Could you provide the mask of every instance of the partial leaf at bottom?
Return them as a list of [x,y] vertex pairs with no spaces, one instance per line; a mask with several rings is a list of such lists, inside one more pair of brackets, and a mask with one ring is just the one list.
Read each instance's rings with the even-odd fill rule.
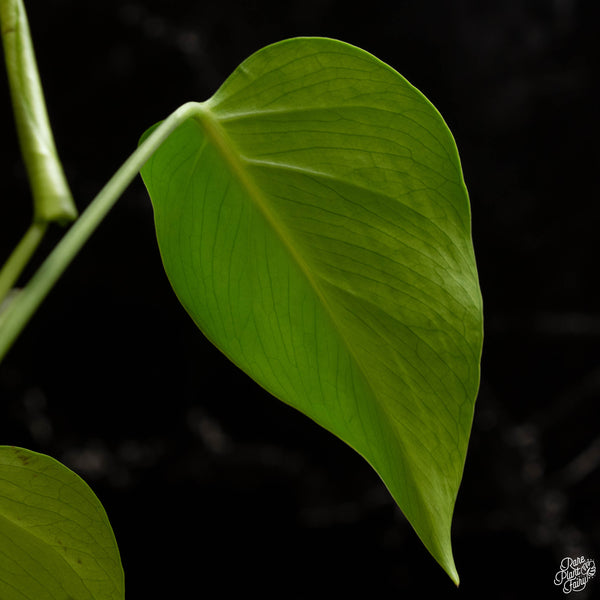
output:
[[45,455],[12,446],[0,446],[0,599],[5,600],[124,600],[123,572],[118,549],[108,518],[99,500],[81,478],[57,461]]

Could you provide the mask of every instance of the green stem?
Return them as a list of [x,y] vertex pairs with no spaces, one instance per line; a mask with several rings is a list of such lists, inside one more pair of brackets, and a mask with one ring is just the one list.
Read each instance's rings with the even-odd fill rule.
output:
[[0,362],[48,293],[105,216],[135,177],[149,158],[168,136],[184,121],[198,113],[202,104],[191,102],[180,107],[158,126],[153,131],[119,169],[62,238],[26,286],[8,306],[0,316]]
[[36,249],[41,241],[47,228],[48,224],[34,222],[29,228],[4,265],[0,273],[0,305],[16,282]]
[[56,149],[49,121],[32,42],[26,13],[22,0],[0,0],[0,27],[13,109],[22,156],[26,167],[34,201],[34,222],[56,222],[63,224],[73,221],[78,215]]

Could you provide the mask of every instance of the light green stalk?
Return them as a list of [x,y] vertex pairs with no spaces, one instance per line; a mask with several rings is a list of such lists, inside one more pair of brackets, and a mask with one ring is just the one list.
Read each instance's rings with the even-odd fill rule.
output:
[[190,102],[180,107],[165,120],[145,139],[114,175],[63,237],[28,283],[0,314],[0,362],[33,314],[61,275],[127,187],[137,175],[144,164],[169,135],[184,121],[202,111],[201,104]]
[[39,223],[34,221],[13,251],[9,258],[0,272],[0,303],[8,294],[15,284],[23,268],[28,262],[34,252],[40,243],[47,228],[47,223]]
[[22,0],[0,0],[0,24],[7,72],[20,147],[28,174],[34,202],[34,221],[68,223],[78,216],[56,149],[48,117],[25,10]]
[[77,212],[56,149],[49,121],[31,38],[27,17],[22,0],[0,0],[0,27],[10,91],[20,147],[28,175],[33,199],[33,222],[0,271],[0,305],[16,282],[42,239],[48,223],[55,222],[65,224],[77,218]]

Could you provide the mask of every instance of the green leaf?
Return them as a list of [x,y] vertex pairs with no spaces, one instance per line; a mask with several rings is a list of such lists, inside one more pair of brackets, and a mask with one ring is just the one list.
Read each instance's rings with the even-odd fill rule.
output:
[[124,579],[118,548],[107,516],[101,503],[83,480],[59,462],[45,455],[17,447],[0,446],[0,599],[9,600],[122,600],[124,596]]
[[450,538],[452,514],[463,470],[478,386],[482,335],[482,306],[470,229],[470,209],[455,143],[442,118],[428,100],[393,69],[363,50],[331,39],[298,38],[266,47],[243,62],[208,102],[198,104],[197,114],[172,133],[141,171],[154,205],[157,236],[166,272],[179,299],[202,331],[223,353],[273,395],[309,416],[358,451],[377,471],[427,548],[457,584]]

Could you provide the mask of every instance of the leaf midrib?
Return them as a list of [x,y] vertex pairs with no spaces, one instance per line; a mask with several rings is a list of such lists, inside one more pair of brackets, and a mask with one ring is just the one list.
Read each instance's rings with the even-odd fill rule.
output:
[[[395,422],[386,405],[380,398],[366,373],[364,366],[356,354],[344,333],[344,329],[336,317],[333,309],[306,262],[296,249],[291,236],[272,210],[260,189],[246,169],[240,156],[235,150],[236,147],[207,105],[203,102],[200,106],[194,120],[201,129],[214,144],[218,151],[269,224],[300,269],[328,315],[335,329],[361,375],[382,413],[386,415],[390,424]],[[420,487],[410,465],[410,461],[403,461],[404,471],[412,480],[413,484],[412,488],[421,496],[423,506],[427,506]],[[402,454],[405,458],[409,454],[395,428],[393,428],[398,445],[402,448]],[[436,536],[437,527],[432,526],[432,516],[428,510],[429,531]]]
[[203,108],[197,116],[197,121],[203,130],[214,144],[254,203],[269,224],[300,269],[328,314],[340,337],[343,341],[364,378],[368,383],[373,396],[377,398],[371,384],[365,374],[362,366],[342,332],[340,325],[329,302],[312,274],[308,265],[296,248],[289,233],[271,209],[263,194],[244,166],[242,161],[233,149],[235,145],[220,125],[209,109]]

